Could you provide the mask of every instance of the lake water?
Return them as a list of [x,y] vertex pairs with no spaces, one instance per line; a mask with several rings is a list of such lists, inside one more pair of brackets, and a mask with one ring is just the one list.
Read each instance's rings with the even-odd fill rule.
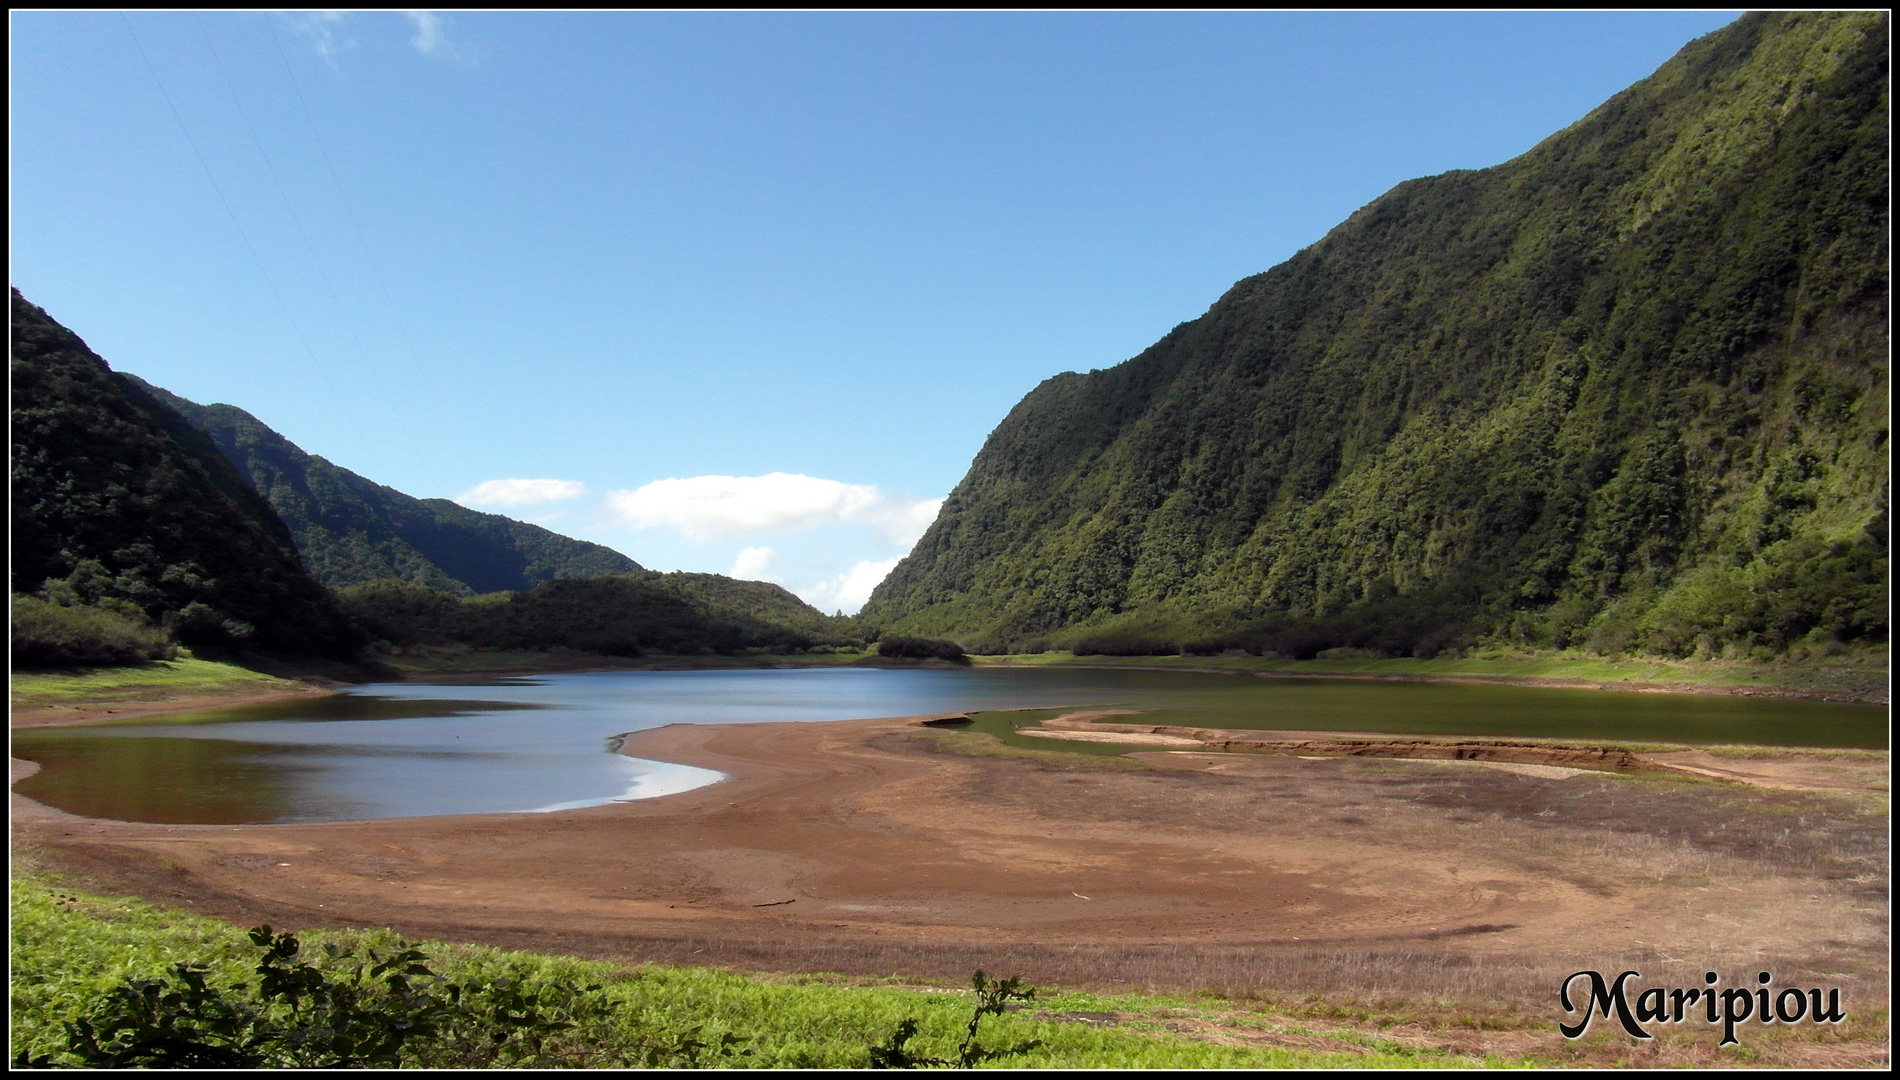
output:
[[1105,706],[1149,710],[1143,721],[1232,727],[1872,748],[1887,746],[1887,710],[1881,707],[1719,696],[1642,694],[1471,684],[1372,682],[1116,670],[980,669],[823,669],[552,674],[461,685],[375,684],[335,697],[122,722],[13,732],[13,754],[43,766],[15,789],[48,805],[90,817],[169,823],[308,822],[448,814],[549,811],[685,791],[722,778],[708,770],[616,754],[620,734],[678,723],[798,722],[1016,708]]

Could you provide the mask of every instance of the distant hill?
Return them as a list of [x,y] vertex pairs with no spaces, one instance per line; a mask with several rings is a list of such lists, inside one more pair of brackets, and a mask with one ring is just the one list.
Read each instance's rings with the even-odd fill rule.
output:
[[[50,595],[56,610],[89,611],[95,620],[111,615],[127,600],[187,644],[249,644],[289,652],[348,655],[369,637],[397,645],[467,644],[482,648],[571,649],[608,654],[786,651],[858,640],[853,620],[823,614],[778,585],[708,574],[651,572],[607,548],[441,500],[417,500],[307,454],[239,408],[201,406],[110,368],[79,339],[15,292],[13,296],[13,590]],[[334,594],[305,570],[306,562],[323,567]]]
[[1244,647],[1307,655],[1332,647],[1424,656],[1478,642],[1684,655],[1752,655],[1887,639],[1889,16],[1865,11],[1755,13],[1688,45],[1656,72],[1510,163],[1403,182],[1284,263],[1236,284],[1205,313],[1118,367],[1045,380],[1002,420],[913,552],[878,587],[861,614],[867,624],[997,650],[1071,644],[1103,651]]
[[774,637],[803,636],[819,642],[853,638],[856,624],[851,617],[826,615],[781,586],[769,582],[737,579],[709,573],[674,572],[662,574],[648,572],[646,584],[678,597],[712,617],[739,625],[749,636],[763,641]]
[[347,611],[375,637],[396,646],[461,644],[514,650],[562,648],[613,655],[636,656],[646,653],[730,653],[745,649],[766,649],[780,652],[855,641],[854,625],[851,619],[824,615],[781,588],[764,582],[738,581],[716,575],[645,572],[546,582],[530,590],[504,595],[457,599],[434,589],[389,579],[346,587],[338,592]]
[[11,588],[16,593],[38,593],[52,581],[69,601],[128,601],[188,644],[252,645],[290,653],[342,656],[352,652],[360,639],[332,597],[302,566],[290,533],[208,437],[132,380],[116,373],[80,339],[14,290],[11,295]]
[[286,523],[306,564],[321,582],[334,588],[380,579],[398,579],[460,595],[529,589],[549,580],[627,573],[643,569],[636,562],[602,545],[572,539],[531,524],[468,509],[445,499],[418,499],[372,481],[304,451],[242,409],[222,404],[200,405],[127,375],[206,434]]

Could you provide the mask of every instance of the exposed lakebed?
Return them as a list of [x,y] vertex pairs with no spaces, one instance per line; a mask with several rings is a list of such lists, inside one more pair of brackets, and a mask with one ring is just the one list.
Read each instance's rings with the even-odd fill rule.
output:
[[[1245,728],[1884,749],[1888,742],[1885,707],[1707,695],[1642,694],[1497,685],[1272,678],[1158,671],[980,669],[631,671],[541,675],[462,685],[375,683],[338,696],[110,723],[14,731],[13,755],[42,765],[15,790],[48,805],[86,816],[130,821],[212,824],[328,821],[433,815],[559,810],[684,791],[721,779],[714,771],[620,755],[618,735],[678,723],[798,722],[1023,708],[1093,707],[1143,710],[1142,722]],[[1034,740],[1049,749],[1084,749]]]

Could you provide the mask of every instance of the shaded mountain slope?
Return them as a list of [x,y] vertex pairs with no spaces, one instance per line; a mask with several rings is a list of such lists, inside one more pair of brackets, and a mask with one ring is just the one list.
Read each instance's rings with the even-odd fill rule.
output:
[[345,655],[358,640],[332,596],[305,571],[286,527],[203,433],[109,366],[80,339],[14,290],[11,299],[11,412],[12,590],[31,593],[57,581],[56,591],[69,601],[129,601],[189,644],[250,644],[291,653]]
[[222,404],[202,406],[140,381],[140,385],[206,433],[283,519],[311,571],[326,585],[337,587],[380,579],[399,579],[461,595],[531,588],[550,579],[591,577],[642,570],[636,562],[602,545],[571,539],[540,527],[501,516],[473,511],[445,499],[418,499],[372,481],[304,451],[242,409]]
[[1306,654],[1338,645],[1425,655],[1480,639],[1670,653],[1781,650],[1798,640],[1878,641],[1886,638],[1888,27],[1882,12],[1753,14],[1686,47],[1653,75],[1510,163],[1402,183],[1283,264],[1237,284],[1210,309],[1123,365],[1089,374],[1060,374],[1034,389],[998,426],[920,543],[875,592],[861,617],[873,624],[994,649],[1093,639],[1130,648],[1238,644]]
[[393,580],[372,581],[339,590],[344,607],[374,636],[395,646],[463,644],[481,648],[524,649],[562,648],[632,657],[647,653],[729,653],[750,648],[782,652],[851,641],[851,620],[825,615],[770,583],[737,581],[715,575],[640,571],[582,579],[553,580],[523,592],[459,598],[426,587]]

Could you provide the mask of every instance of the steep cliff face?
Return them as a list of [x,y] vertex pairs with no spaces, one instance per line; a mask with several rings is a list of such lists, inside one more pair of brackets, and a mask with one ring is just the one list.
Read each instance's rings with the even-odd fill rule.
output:
[[379,484],[305,451],[240,408],[221,404],[202,406],[126,375],[210,437],[286,523],[306,564],[324,584],[334,588],[380,579],[397,579],[462,595],[529,588],[553,579],[582,578],[641,571],[639,564],[605,546],[574,539],[500,515],[476,512],[444,499],[419,499]]
[[130,601],[191,644],[249,644],[288,652],[345,655],[360,640],[329,593],[307,574],[282,522],[203,434],[125,377],[114,373],[82,340],[14,291],[11,302],[11,409],[12,589],[30,594],[52,583],[69,599]]
[[1281,265],[1237,284],[1205,314],[1114,369],[1052,377],[1027,396],[996,429],[926,535],[870,599],[866,620],[991,648],[1083,637],[1174,642],[1280,634],[1300,651],[1345,644],[1423,655],[1481,637],[1608,650],[1778,649],[1801,637],[1884,640],[1886,564],[1888,29],[1883,13],[1755,13],[1687,47],[1654,74],[1511,163],[1405,182]]

